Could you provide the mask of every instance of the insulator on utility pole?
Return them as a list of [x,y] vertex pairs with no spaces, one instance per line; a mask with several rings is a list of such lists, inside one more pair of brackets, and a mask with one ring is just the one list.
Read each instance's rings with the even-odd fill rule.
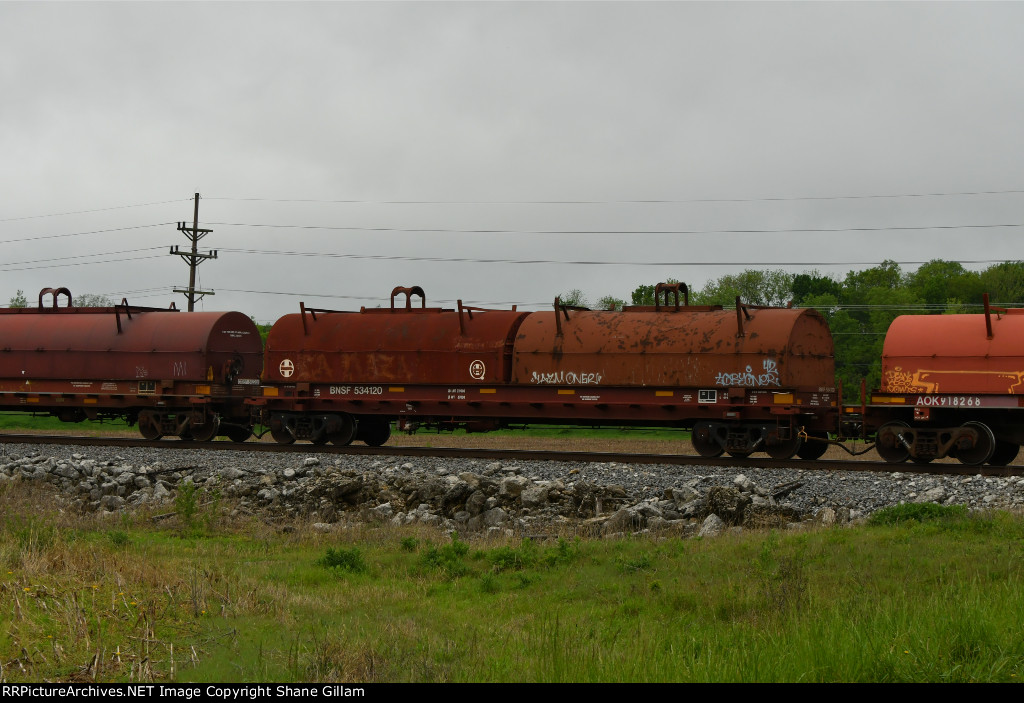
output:
[[187,289],[174,289],[174,293],[183,293],[188,300],[188,311],[193,311],[195,302],[206,295],[214,295],[214,291],[203,291],[195,289],[196,271],[199,264],[208,259],[217,259],[217,251],[213,250],[206,253],[199,253],[197,247],[199,240],[213,231],[209,229],[199,229],[198,224],[198,215],[200,194],[196,193],[193,225],[189,228],[185,222],[178,222],[177,230],[184,234],[190,240],[191,246],[190,251],[181,251],[177,245],[173,246],[169,253],[180,257],[189,264],[190,273],[189,278],[189,284]]

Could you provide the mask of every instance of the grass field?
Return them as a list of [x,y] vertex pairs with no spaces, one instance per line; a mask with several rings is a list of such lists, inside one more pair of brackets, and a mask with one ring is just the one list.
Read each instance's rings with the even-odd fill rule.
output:
[[936,506],[884,513],[875,525],[802,532],[731,534],[711,541],[652,535],[600,540],[484,540],[413,529],[357,527],[322,535],[303,523],[272,527],[258,520],[230,521],[208,496],[190,495],[177,506],[180,519],[154,523],[144,515],[107,520],[57,513],[41,490],[17,483],[0,491],[0,678],[8,682],[41,681],[439,682],[448,681],[1019,681],[1024,673],[1024,521],[1006,514],[975,516]]
[[134,427],[129,427],[124,421],[85,421],[77,423],[64,422],[52,416],[34,416],[24,413],[0,412],[0,432],[18,433],[22,432],[61,433],[84,436],[96,436],[128,434],[132,436],[138,435]]

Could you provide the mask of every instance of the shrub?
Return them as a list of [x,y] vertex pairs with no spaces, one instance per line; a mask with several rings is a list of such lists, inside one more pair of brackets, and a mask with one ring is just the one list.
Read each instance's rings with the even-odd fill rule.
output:
[[198,513],[199,503],[199,490],[195,484],[190,480],[185,480],[178,487],[177,493],[174,499],[175,508],[182,525],[186,532],[192,532],[196,526],[196,517]]
[[131,542],[128,532],[121,530],[114,530],[108,533],[108,537],[112,544],[119,547],[127,546]]
[[557,544],[553,549],[546,550],[543,559],[546,565],[550,567],[560,564],[567,564],[572,562],[579,556],[581,539],[578,536],[572,543],[559,536]]
[[356,546],[349,549],[336,549],[328,548],[324,557],[317,561],[317,564],[326,568],[338,571],[353,573],[362,573],[366,572],[368,568],[360,551]]
[[451,543],[440,547],[430,546],[423,554],[421,558],[422,564],[429,568],[441,571],[447,576],[452,578],[464,575],[469,572],[469,568],[465,563],[464,559],[469,550],[469,545],[458,540],[457,534],[453,534]]
[[500,589],[500,585],[497,577],[491,573],[486,573],[481,576],[479,585],[481,592],[490,594],[498,592]]
[[867,524],[876,526],[885,525],[895,525],[908,522],[925,522],[964,518],[967,514],[966,506],[959,505],[949,506],[944,506],[933,503],[906,503],[881,509],[871,514]]
[[616,561],[619,569],[625,572],[649,571],[654,569],[654,561],[650,555],[645,552],[634,557],[617,557]]

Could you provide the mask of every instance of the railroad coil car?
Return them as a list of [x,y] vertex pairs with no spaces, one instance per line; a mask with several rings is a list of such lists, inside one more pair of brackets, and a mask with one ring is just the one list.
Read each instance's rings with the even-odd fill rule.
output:
[[[736,310],[688,305],[685,287],[661,285],[665,304],[614,311],[592,311],[555,304],[553,311],[526,313],[514,310],[486,310],[459,305],[456,309],[427,308],[422,288],[395,288],[389,308],[344,312],[309,309],[279,319],[268,336],[264,369],[264,386],[260,417],[280,443],[303,439],[344,444],[360,438],[372,444],[386,441],[391,419],[406,427],[424,424],[482,429],[527,422],[657,425],[694,428],[694,442],[701,454],[745,456],[759,449],[778,457],[821,455],[827,444],[802,445],[801,428],[821,438],[836,421],[833,346],[825,320],[815,311],[737,305]],[[395,297],[405,294],[405,306],[396,306]]]
[[[259,378],[262,367],[262,346],[258,330],[250,318],[238,312],[182,312],[123,304],[101,308],[75,308],[67,288],[46,289],[40,292],[38,308],[0,309],[0,409],[51,414],[65,421],[122,418],[138,425],[142,435],[153,440],[167,434],[205,441],[221,434],[240,442],[251,436],[250,410],[243,400],[259,392]],[[44,297],[52,295],[52,305],[44,306]],[[63,296],[68,305],[57,305]]]
[[922,464],[947,456],[958,458],[962,463],[1006,465],[1016,457],[1024,437],[1024,309],[990,309],[986,298],[985,314],[899,316],[891,323],[883,347],[881,388],[871,396],[867,414],[870,427],[876,428],[876,450],[888,462],[914,461]]

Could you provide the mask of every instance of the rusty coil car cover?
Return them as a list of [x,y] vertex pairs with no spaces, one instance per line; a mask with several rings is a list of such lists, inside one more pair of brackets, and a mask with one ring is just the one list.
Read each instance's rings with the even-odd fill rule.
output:
[[993,338],[988,340],[985,314],[929,315],[898,316],[890,325],[883,347],[881,391],[895,393],[969,393],[1024,394],[1024,310],[1009,310],[1002,314],[991,314]]
[[[62,308],[58,310],[19,310],[17,314],[0,314],[0,378],[23,380],[65,379],[78,380],[166,380],[223,382],[226,366],[238,361],[236,379],[258,382],[262,361],[262,345],[258,330],[250,318],[239,312],[133,312],[130,319],[122,309],[116,314],[112,308]],[[118,333],[118,320],[123,331]]]
[[742,336],[736,310],[681,309],[657,312],[571,311],[568,320],[562,319],[559,336],[554,312],[532,313],[521,325],[515,346],[512,382],[525,385],[557,384],[562,385],[648,386],[704,388],[728,387],[816,390],[834,387],[833,345],[828,326],[820,314],[813,310],[750,308],[742,320]]
[[264,380],[271,383],[364,383],[457,384],[506,383],[510,374],[511,343],[518,325],[528,313],[496,310],[461,313],[437,308],[407,309],[385,309],[366,309],[360,312],[326,312],[286,315],[276,322],[267,338]]

